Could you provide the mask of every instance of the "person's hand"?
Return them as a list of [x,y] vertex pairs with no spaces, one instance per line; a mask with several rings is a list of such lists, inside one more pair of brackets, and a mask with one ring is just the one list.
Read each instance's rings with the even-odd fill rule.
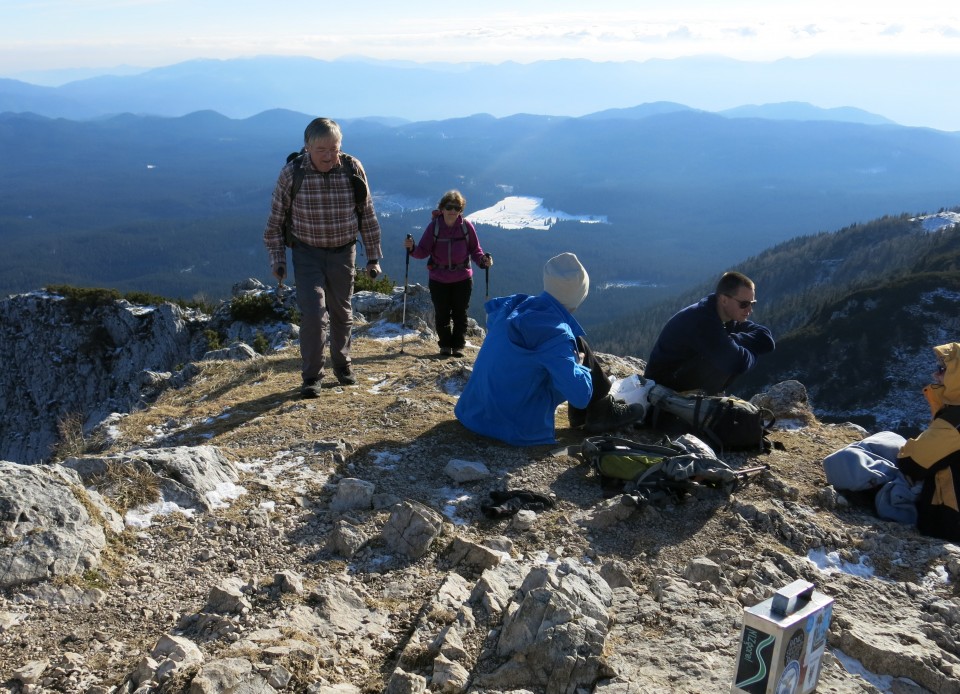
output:
[[404,247],[408,252],[413,250],[415,246],[414,240],[408,236],[404,242]]
[[368,262],[366,269],[371,279],[375,279],[381,272],[381,269],[378,260]]
[[493,260],[492,255],[488,253],[484,255],[481,264],[482,269],[486,269],[491,268],[493,264]]
[[281,283],[286,277],[286,265],[281,263],[272,266],[272,273],[275,278]]

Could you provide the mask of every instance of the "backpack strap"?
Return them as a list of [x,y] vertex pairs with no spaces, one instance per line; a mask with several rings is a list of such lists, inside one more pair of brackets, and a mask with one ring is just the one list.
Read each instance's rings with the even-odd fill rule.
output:
[[[293,203],[302,185],[305,175],[303,164],[306,153],[305,147],[298,152],[293,152],[287,156],[287,163],[294,162],[290,192],[290,202],[285,214],[284,225],[284,239],[287,246],[292,246],[292,211]],[[368,196],[368,187],[366,181],[358,172],[355,159],[351,155],[341,152],[339,155],[341,159],[341,165],[346,171],[352,187],[354,199],[354,206],[359,230],[364,207]]]
[[960,406],[948,405],[940,409],[934,417],[944,420],[959,430],[960,430]]
[[702,407],[704,400],[704,395],[701,393],[695,396],[695,404],[692,424],[695,431],[707,437],[715,450],[722,451],[724,447],[722,439],[714,431],[711,425],[719,414],[719,410],[728,404],[726,400],[713,410],[714,416],[708,421],[707,415],[701,413]]
[[[460,227],[462,233],[468,256],[466,262],[454,265],[433,262],[434,255],[432,252],[428,268],[432,269],[437,267],[450,270],[467,269],[470,267],[470,260],[469,235],[466,229],[466,225],[461,220]],[[433,220],[434,252],[436,249],[437,243],[439,239],[439,216]]]
[[305,155],[305,148],[299,152],[294,152],[287,156],[287,163],[294,162],[290,192],[290,201],[285,213],[282,229],[284,238],[284,242],[287,247],[293,247],[292,220],[292,214],[293,202],[301,187],[305,174],[303,167],[303,158]]

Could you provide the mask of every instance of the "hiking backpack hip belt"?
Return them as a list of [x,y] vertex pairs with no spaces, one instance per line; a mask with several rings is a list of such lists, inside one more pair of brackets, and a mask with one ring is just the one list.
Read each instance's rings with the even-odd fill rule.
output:
[[437,263],[432,260],[427,263],[427,268],[431,270],[435,269],[458,270],[471,269],[471,263],[469,259],[464,262],[457,264],[451,264]]

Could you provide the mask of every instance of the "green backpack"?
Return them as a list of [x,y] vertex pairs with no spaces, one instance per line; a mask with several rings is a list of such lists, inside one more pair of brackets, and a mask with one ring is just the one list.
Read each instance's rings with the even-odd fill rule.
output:
[[664,501],[678,501],[699,489],[708,487],[728,494],[753,476],[769,469],[769,465],[736,470],[715,455],[705,443],[689,435],[673,441],[666,439],[664,444],[648,444],[611,436],[599,436],[586,438],[580,446],[579,454],[598,474],[605,495],[624,494],[637,506]]
[[684,448],[671,442],[667,445],[649,444],[611,436],[596,436],[586,438],[581,445],[580,454],[591,466],[600,477],[626,481],[634,480],[653,466],[672,456],[680,455],[686,452]]

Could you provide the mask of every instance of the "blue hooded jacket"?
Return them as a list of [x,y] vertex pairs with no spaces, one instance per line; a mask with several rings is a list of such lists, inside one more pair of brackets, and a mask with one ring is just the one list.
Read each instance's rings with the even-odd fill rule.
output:
[[556,407],[566,401],[579,408],[586,408],[592,396],[593,387],[590,370],[578,363],[576,337],[586,333],[567,310],[548,292],[535,296],[520,294],[492,299],[485,303],[488,332],[474,364],[473,371],[455,408],[456,418],[473,432],[520,446],[555,443],[554,419]]

